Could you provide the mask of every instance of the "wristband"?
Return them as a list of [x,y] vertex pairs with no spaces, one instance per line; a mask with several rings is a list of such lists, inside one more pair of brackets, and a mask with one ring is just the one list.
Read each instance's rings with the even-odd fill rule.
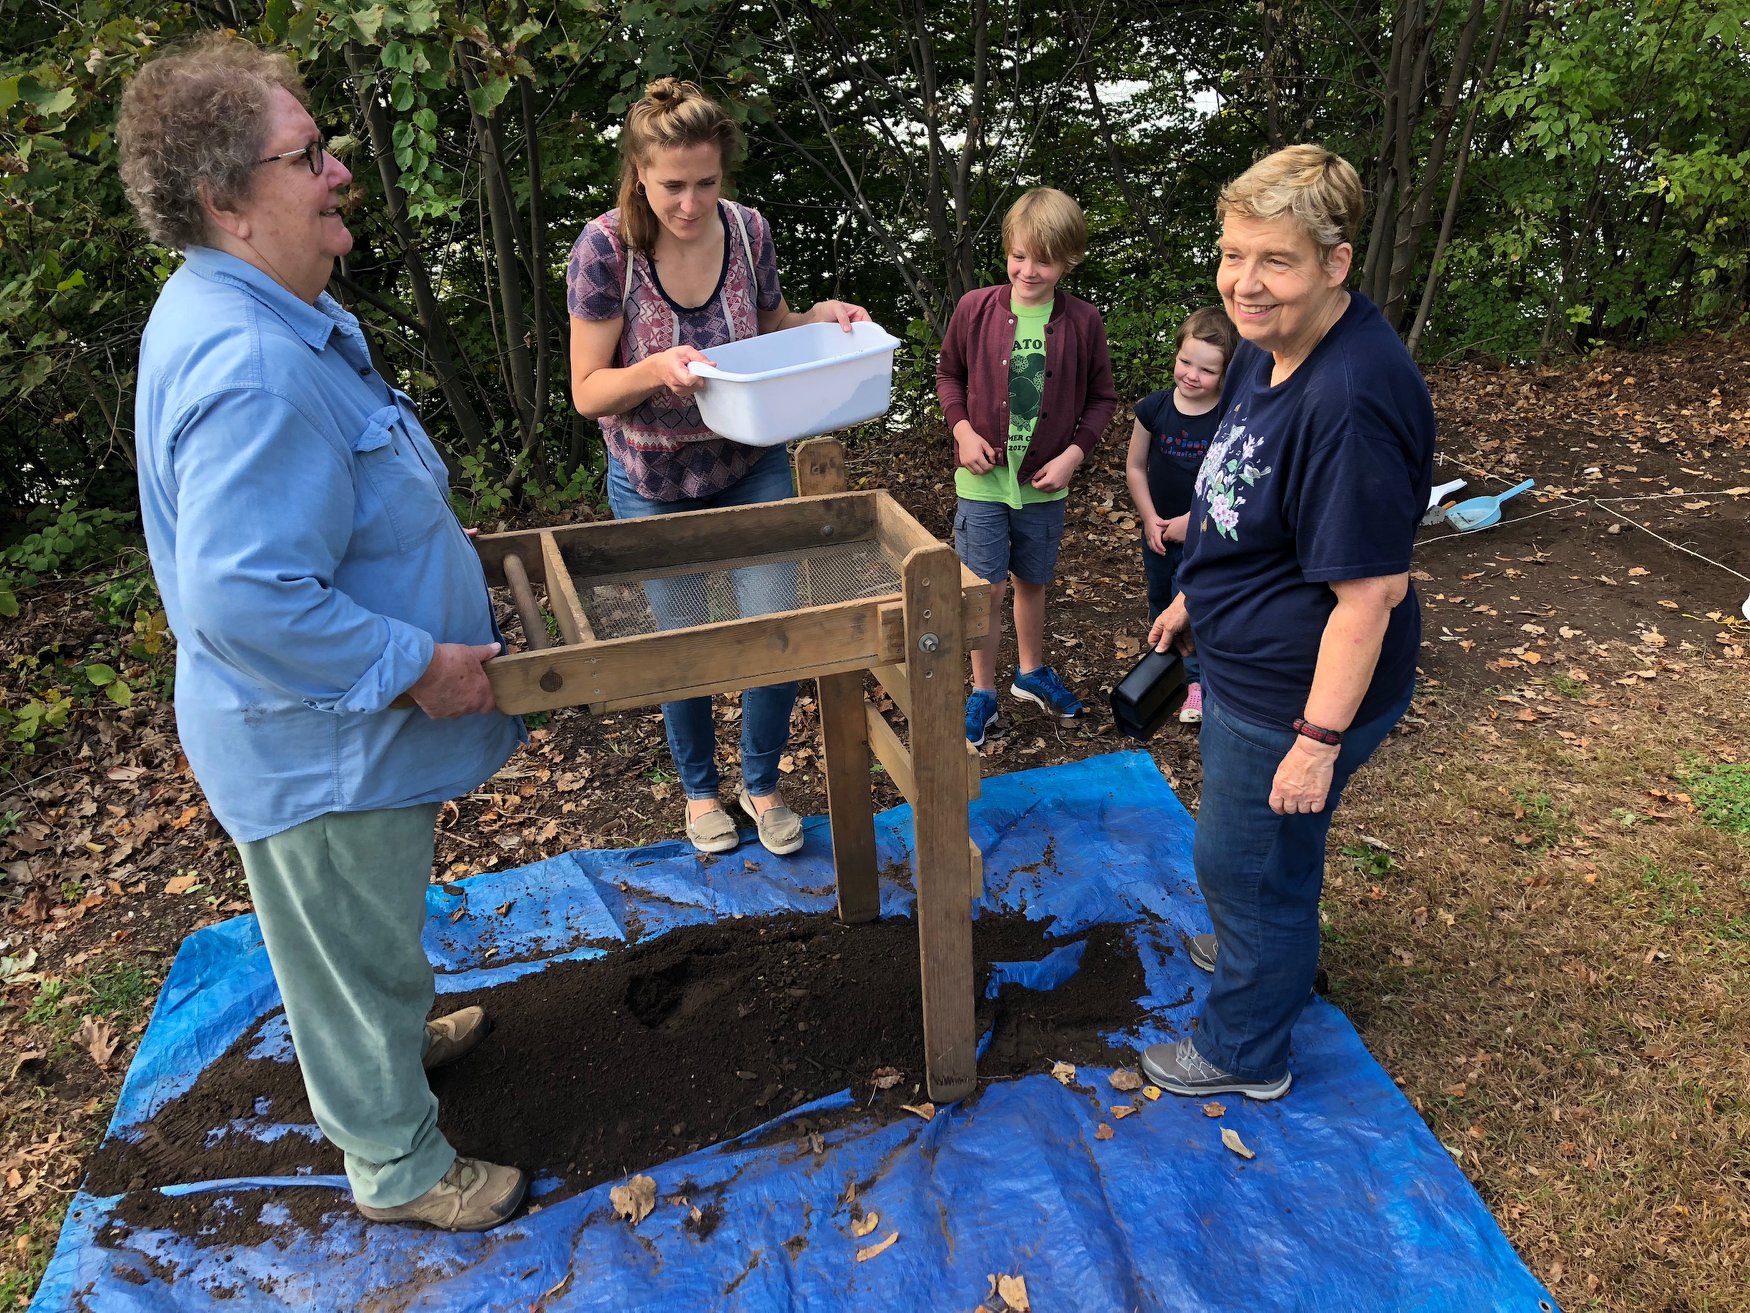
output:
[[1299,734],[1329,746],[1337,746],[1341,744],[1343,735],[1342,731],[1333,730],[1312,724],[1301,717],[1297,717],[1292,723],[1294,730]]

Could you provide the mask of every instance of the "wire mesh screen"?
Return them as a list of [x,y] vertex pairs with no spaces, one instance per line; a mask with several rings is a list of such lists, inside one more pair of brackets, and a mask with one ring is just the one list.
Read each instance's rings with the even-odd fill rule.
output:
[[752,557],[732,568],[716,568],[639,578],[619,576],[610,579],[573,577],[578,594],[596,638],[607,640],[896,594],[902,589],[900,577],[873,540],[864,539],[766,557]]

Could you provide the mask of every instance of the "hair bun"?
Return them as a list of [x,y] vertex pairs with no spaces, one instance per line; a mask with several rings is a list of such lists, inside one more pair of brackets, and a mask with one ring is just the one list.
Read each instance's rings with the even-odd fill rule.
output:
[[694,84],[668,75],[649,83],[645,90],[645,97],[655,107],[665,109],[677,106],[690,98],[702,95],[701,90]]

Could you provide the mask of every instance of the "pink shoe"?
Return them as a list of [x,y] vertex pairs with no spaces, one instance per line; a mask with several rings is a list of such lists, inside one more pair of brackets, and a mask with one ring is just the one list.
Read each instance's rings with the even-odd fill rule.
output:
[[1203,701],[1200,681],[1192,681],[1187,684],[1187,698],[1179,710],[1178,718],[1181,723],[1190,724],[1200,723],[1203,718]]

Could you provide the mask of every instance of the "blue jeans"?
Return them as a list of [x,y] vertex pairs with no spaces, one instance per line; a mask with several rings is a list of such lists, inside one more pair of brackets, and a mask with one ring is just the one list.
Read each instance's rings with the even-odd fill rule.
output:
[[1287,1069],[1290,1033],[1311,992],[1320,951],[1319,907],[1329,827],[1344,785],[1384,740],[1410,704],[1409,690],[1388,712],[1345,733],[1325,808],[1316,814],[1276,815],[1268,802],[1276,770],[1297,736],[1293,730],[1264,727],[1239,718],[1206,691],[1200,742],[1204,779],[1194,841],[1194,865],[1219,944],[1214,980],[1192,1041],[1200,1056],[1226,1072],[1251,1081],[1277,1081]]
[[[705,497],[663,503],[643,498],[632,489],[623,466],[610,456],[606,490],[616,520],[783,500],[795,494],[788,448],[771,448],[747,474],[724,491]],[[742,701],[741,753],[743,782],[749,794],[764,797],[778,790],[778,760],[787,744],[798,684],[791,682],[744,690]],[[667,741],[687,799],[718,797],[720,779],[715,756],[716,742],[710,697],[700,697],[662,704]],[[796,602],[796,572],[793,565],[766,565],[731,571],[731,581],[742,616],[794,609]],[[666,629],[707,622],[706,576],[689,575],[646,581],[645,591],[658,625]]]
[[[1165,555],[1156,553],[1148,545],[1145,530],[1142,549],[1148,608],[1148,621],[1150,625],[1159,614],[1170,606],[1176,593],[1176,575],[1183,561],[1184,547],[1182,542],[1167,541]],[[1194,682],[1200,678],[1200,662],[1193,652],[1183,657],[1187,679]]]

